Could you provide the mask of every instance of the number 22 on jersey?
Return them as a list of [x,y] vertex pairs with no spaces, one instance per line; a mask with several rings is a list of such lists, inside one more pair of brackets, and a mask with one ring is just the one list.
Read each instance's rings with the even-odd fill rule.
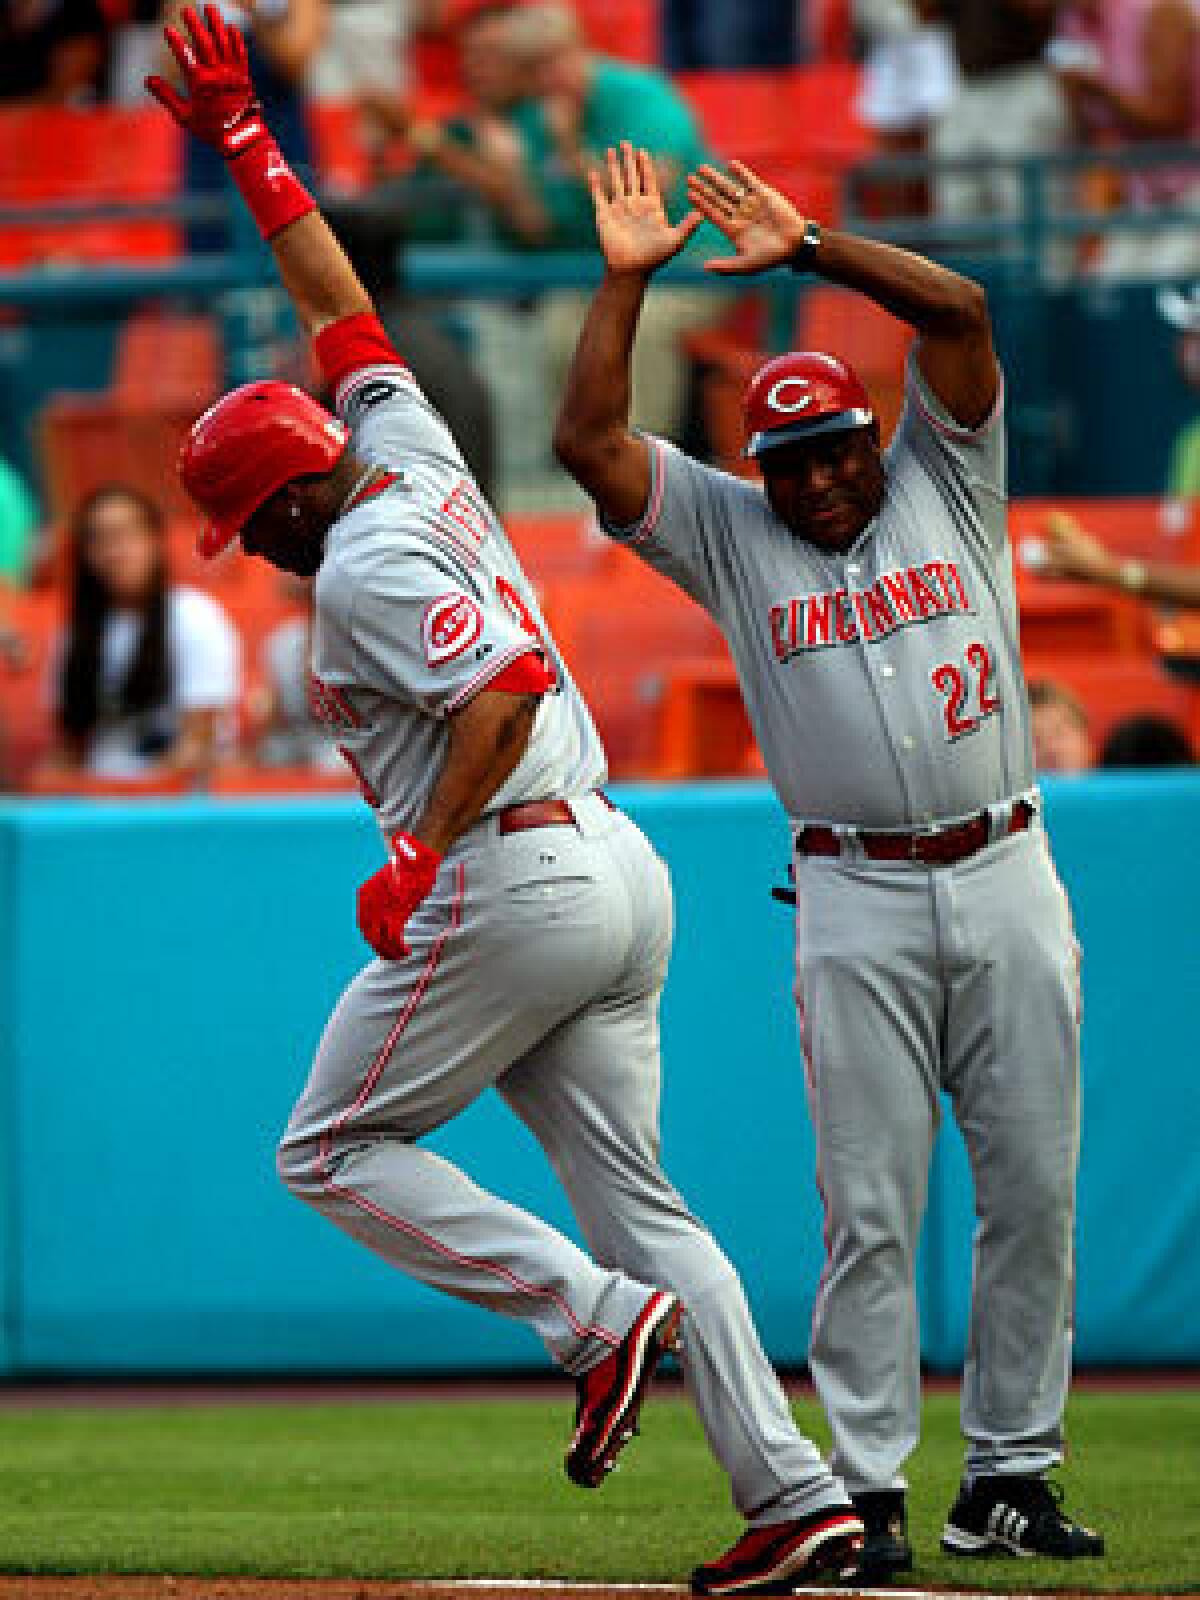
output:
[[994,668],[986,647],[979,641],[969,644],[965,652],[965,669],[954,662],[945,662],[932,670],[931,679],[933,686],[942,697],[947,739],[953,741],[975,731],[983,720],[1001,709],[1001,701],[992,691]]

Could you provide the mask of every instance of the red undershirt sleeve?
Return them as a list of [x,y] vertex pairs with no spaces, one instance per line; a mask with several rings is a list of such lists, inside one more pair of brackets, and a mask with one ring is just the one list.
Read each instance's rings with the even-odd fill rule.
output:
[[329,324],[316,335],[313,342],[315,354],[325,383],[334,389],[348,377],[363,368],[371,366],[408,366],[396,351],[378,318],[374,313],[364,311]]

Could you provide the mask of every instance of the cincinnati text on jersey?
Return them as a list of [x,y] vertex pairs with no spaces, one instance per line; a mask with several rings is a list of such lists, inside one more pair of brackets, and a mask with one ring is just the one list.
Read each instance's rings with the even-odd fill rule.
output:
[[922,624],[940,615],[975,613],[956,563],[935,560],[883,574],[863,589],[841,588],[797,597],[770,609],[771,638],[777,659],[782,662],[801,652],[862,641],[875,642],[905,627]]

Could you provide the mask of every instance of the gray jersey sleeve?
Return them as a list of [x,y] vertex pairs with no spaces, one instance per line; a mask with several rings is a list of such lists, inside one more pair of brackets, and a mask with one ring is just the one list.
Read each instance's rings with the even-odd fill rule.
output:
[[323,576],[323,598],[352,658],[352,681],[435,718],[446,718],[462,707],[522,656],[537,649],[537,644],[496,597],[448,561],[444,564],[414,541],[393,541],[387,551],[338,552],[335,570]]
[[909,451],[940,487],[960,536],[976,542],[982,554],[996,554],[1004,547],[1007,535],[1006,496],[1006,450],[1003,376],[992,412],[977,429],[967,429],[953,419],[933,393],[920,370],[913,352],[907,362],[904,410],[888,455],[894,460]]
[[719,621],[723,597],[730,589],[735,549],[734,529],[760,513],[761,493],[752,485],[693,460],[666,440],[646,435],[650,455],[651,485],[644,513],[636,523],[623,528],[602,519],[601,526],[608,536],[625,545],[686,592]]
[[395,468],[424,461],[468,475],[468,469],[445,421],[425,397],[409,368],[398,360],[394,363],[381,362],[357,368],[338,385],[335,395],[335,409],[350,429],[356,450],[367,459]]

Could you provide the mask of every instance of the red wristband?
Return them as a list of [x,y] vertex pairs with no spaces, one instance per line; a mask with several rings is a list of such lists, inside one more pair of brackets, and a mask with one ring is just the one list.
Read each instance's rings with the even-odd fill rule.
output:
[[269,240],[285,227],[316,209],[316,202],[285,161],[277,143],[268,130],[264,136],[254,140],[240,153],[228,161],[229,169],[264,239]]

